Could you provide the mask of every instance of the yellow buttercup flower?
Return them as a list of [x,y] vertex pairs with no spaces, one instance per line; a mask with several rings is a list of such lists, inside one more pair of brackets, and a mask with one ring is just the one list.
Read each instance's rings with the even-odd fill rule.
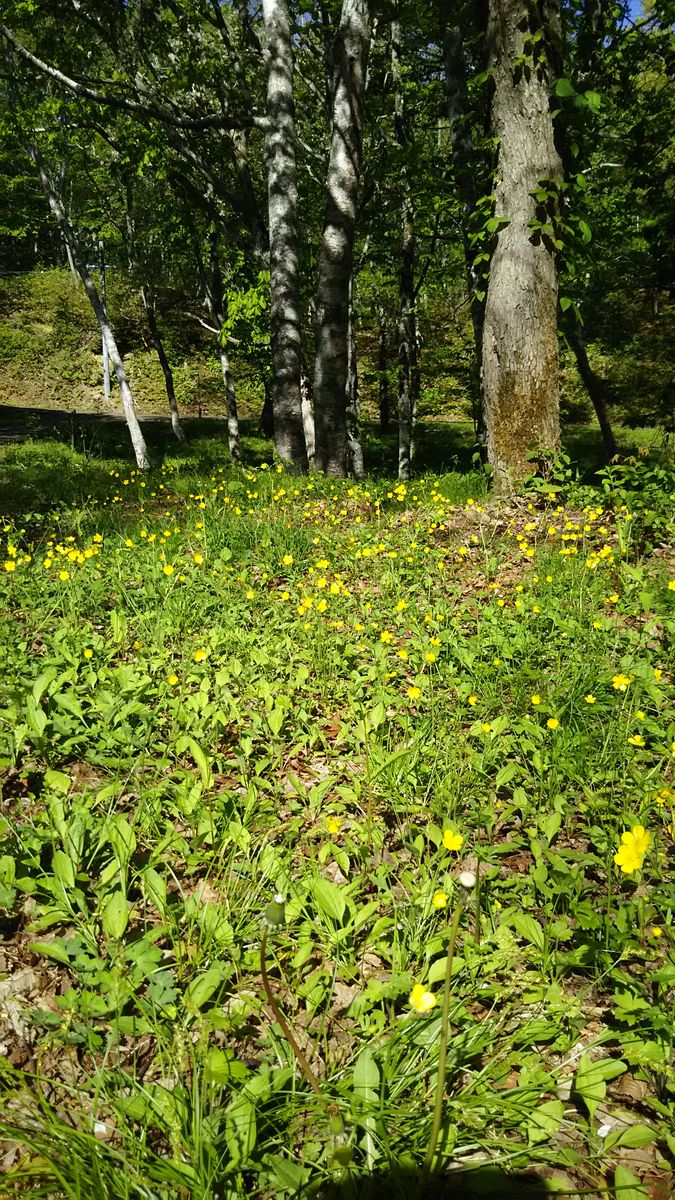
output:
[[460,851],[464,841],[463,836],[449,828],[444,831],[442,839],[442,844],[445,849],[452,852],[458,852]]
[[622,673],[618,673],[612,677],[612,683],[614,688],[619,691],[625,692],[632,681],[632,677]]
[[342,824],[340,819],[335,816],[328,816],[326,822],[328,833],[332,836],[336,836],[339,832]]
[[409,996],[409,1004],[415,1011],[421,1014],[425,1014],[429,1012],[436,1006],[437,1000],[435,995],[427,990],[420,984],[416,984],[412,989]]
[[16,567],[16,562],[12,559],[7,559],[4,564],[4,570],[9,573],[15,571]]
[[89,648],[85,648],[83,651],[83,657],[86,659],[91,659],[93,655],[93,650]]
[[547,727],[552,730],[558,729],[560,723],[558,718],[552,717],[547,720]]
[[167,677],[167,681],[170,686],[175,686],[178,682],[178,676],[174,673],[170,673]]
[[174,573],[174,569],[173,565],[169,564],[165,564],[163,568],[163,574],[166,576],[170,576]]
[[293,565],[294,560],[293,555],[289,554],[285,554],[282,559],[282,565],[287,566]]
[[590,705],[594,704],[596,703],[596,699],[595,695],[588,693],[584,698],[585,702]]
[[419,699],[422,694],[421,688],[417,686],[412,686],[407,689],[406,695],[407,693],[408,698],[414,701]]
[[532,705],[537,706],[541,704],[542,700],[540,694],[533,694],[530,698]]
[[386,644],[390,644],[393,640],[393,636],[390,631],[384,629],[379,635],[381,643]]
[[641,734],[637,734],[628,737],[628,743],[634,746],[639,747],[644,747],[646,743],[644,738]]
[[614,856],[614,862],[625,874],[631,874],[641,869],[646,854],[651,842],[651,834],[641,825],[636,825],[629,831],[624,832],[621,837],[621,844],[617,852]]
[[204,648],[198,648],[194,654],[194,660],[197,664],[202,662],[206,659],[208,651]]
[[441,891],[434,892],[432,899],[432,904],[434,908],[439,909],[445,908],[447,905],[448,898],[447,894]]

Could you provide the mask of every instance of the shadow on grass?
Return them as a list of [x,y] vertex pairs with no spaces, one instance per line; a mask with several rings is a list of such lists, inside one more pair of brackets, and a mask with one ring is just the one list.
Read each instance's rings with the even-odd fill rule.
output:
[[446,1172],[430,1181],[422,1197],[417,1197],[419,1172],[401,1167],[361,1177],[353,1177],[342,1185],[331,1185],[318,1192],[319,1200],[389,1200],[550,1200],[551,1193],[542,1177],[530,1170],[508,1174],[497,1166],[486,1165],[467,1170],[458,1169]]

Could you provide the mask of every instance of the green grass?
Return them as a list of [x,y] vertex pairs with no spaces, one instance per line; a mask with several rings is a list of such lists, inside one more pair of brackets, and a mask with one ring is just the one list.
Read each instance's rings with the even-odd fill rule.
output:
[[[654,1181],[666,1187],[675,1156],[673,1071],[675,766],[675,571],[669,451],[605,475],[595,487],[569,481],[499,507],[480,472],[428,474],[404,488],[376,472],[363,484],[288,477],[264,461],[265,445],[247,442],[250,465],[232,470],[214,440],[171,451],[147,480],[127,465],[47,443],[6,450],[0,459],[0,489],[13,506],[0,547],[0,772],[0,926],[4,942],[0,979],[1,1195],[126,1198],[415,1195],[431,1127],[439,1052],[440,1009],[449,927],[463,869],[481,878],[462,916],[452,974],[445,1100],[430,1195],[644,1195]],[[320,1096],[311,1091],[266,996],[261,971],[262,917],[275,892],[285,897],[285,923],[267,935],[267,969],[274,995],[319,1082]],[[630,873],[614,862],[623,834],[642,824],[651,836]],[[408,1002],[416,983],[437,1001],[421,1015]]]

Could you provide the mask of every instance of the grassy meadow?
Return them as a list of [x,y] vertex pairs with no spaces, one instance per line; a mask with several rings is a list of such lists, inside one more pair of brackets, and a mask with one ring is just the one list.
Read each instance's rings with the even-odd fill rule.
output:
[[[155,1200],[268,1197],[595,1195],[620,1200],[667,1200],[675,1161],[675,1075],[672,1058],[675,962],[675,464],[668,440],[581,483],[567,465],[511,503],[497,502],[460,446],[454,473],[427,473],[405,486],[373,471],[364,484],[288,476],[251,441],[243,468],[232,468],[215,439],[173,451],[145,478],[124,462],[46,442],[0,452],[0,657],[0,1195]],[[433,1130],[437,1145],[421,1175]]]

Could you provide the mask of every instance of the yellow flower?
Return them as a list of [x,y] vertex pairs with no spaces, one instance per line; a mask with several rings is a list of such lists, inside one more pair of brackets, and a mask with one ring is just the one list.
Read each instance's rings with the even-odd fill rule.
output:
[[326,823],[328,832],[332,837],[339,833],[341,826],[341,822],[339,818],[335,816],[328,816]]
[[651,842],[651,834],[641,825],[635,825],[631,831],[627,831],[622,834],[620,848],[614,856],[614,862],[624,873],[631,874],[641,869],[646,854]]
[[425,1014],[431,1011],[435,1006],[437,1002],[435,995],[426,990],[422,984],[415,984],[409,996],[409,1004],[415,1011],[421,1014]]
[[474,706],[478,701],[478,696],[474,694],[468,695],[468,701],[467,701],[469,705]]
[[547,720],[547,727],[552,730],[558,729],[560,723],[558,718],[552,717]]
[[406,609],[407,605],[404,600],[400,600],[395,607],[395,612],[400,613]]
[[530,698],[532,705],[537,706],[541,704],[541,696],[538,694],[533,694]]
[[432,664],[437,661],[437,656],[431,652],[425,653],[425,661],[430,664]]
[[83,650],[83,657],[86,659],[91,659],[93,655],[93,653],[92,649],[88,648],[87,648]]
[[492,728],[491,724],[487,722],[483,722],[481,725],[482,732],[487,733],[491,732]]
[[660,668],[653,668],[654,675],[656,682],[659,682],[661,678],[663,673]]
[[167,681],[170,686],[175,686],[178,682],[178,676],[174,673],[170,673],[167,677]]
[[434,892],[432,899],[432,904],[434,908],[441,909],[446,907],[448,898],[447,894],[441,891]]
[[419,699],[422,694],[421,688],[417,686],[412,686],[407,689],[406,695],[407,693],[408,698],[414,701]]
[[463,844],[464,839],[461,834],[454,832],[451,828],[444,830],[442,841],[442,845],[446,850],[454,852],[459,852]]
[[657,939],[663,935],[663,931],[661,927],[655,925],[650,927],[650,932],[651,936]]
[[622,692],[625,692],[632,681],[632,677],[622,673],[618,673],[612,677],[612,683],[615,689]]
[[406,648],[402,648],[397,651],[397,656],[403,660],[408,660],[408,652]]
[[203,555],[199,553],[194,553],[193,557],[193,561],[194,561],[196,565],[202,565],[204,561]]
[[389,644],[393,641],[393,636],[390,631],[386,630],[382,630],[380,634],[380,642],[384,644]]
[[318,602],[317,607],[317,612],[323,613],[327,610],[328,606],[326,601],[322,599]]
[[165,564],[163,568],[163,574],[166,576],[170,576],[174,573],[174,569],[173,565],[169,564]]
[[246,599],[250,601],[254,599],[254,592],[252,589],[248,589],[246,593]]
[[584,698],[586,703],[590,705],[596,703],[596,697],[592,694],[588,693]]
[[668,581],[668,589],[675,592],[675,579]]
[[66,570],[61,570],[58,577],[60,581],[65,582],[70,578],[70,573]]
[[16,568],[16,562],[11,559],[7,559],[4,564],[4,568],[6,572],[13,572]]
[[645,741],[644,737],[640,734],[636,734],[628,737],[628,743],[634,746],[639,747],[645,747]]
[[282,559],[282,565],[287,566],[293,565],[294,560],[293,555],[289,554],[285,554]]
[[198,648],[194,654],[194,661],[197,663],[201,663],[206,659],[207,655],[207,650],[204,648]]

